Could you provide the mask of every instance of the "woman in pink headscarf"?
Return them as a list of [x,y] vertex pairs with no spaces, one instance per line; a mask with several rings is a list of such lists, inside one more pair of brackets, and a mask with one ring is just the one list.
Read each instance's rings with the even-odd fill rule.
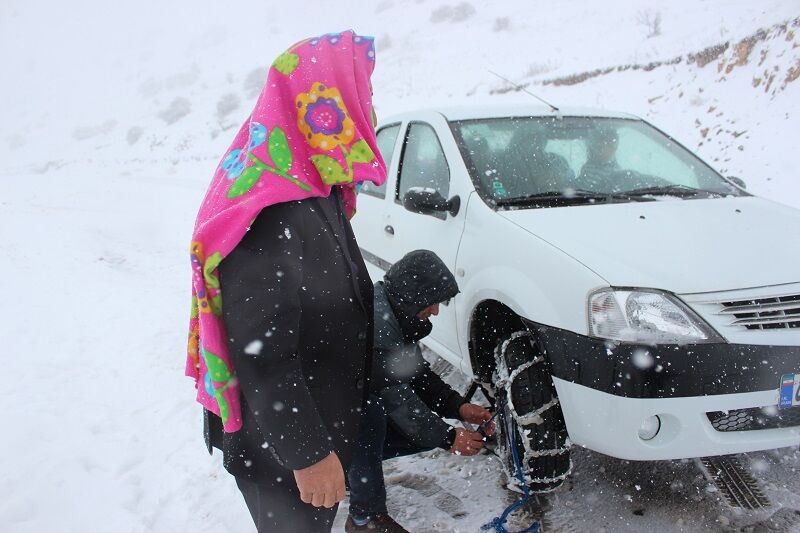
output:
[[235,477],[259,531],[329,531],[337,504],[345,495],[345,473],[357,435],[372,342],[372,285],[348,220],[355,212],[357,186],[365,180],[383,184],[387,172],[376,145],[370,81],[375,59],[373,39],[349,31],[301,41],[275,59],[254,110],[221,161],[198,214],[192,243],[193,287],[187,374],[197,379],[197,400],[204,406],[206,444],[223,450],[225,468]]

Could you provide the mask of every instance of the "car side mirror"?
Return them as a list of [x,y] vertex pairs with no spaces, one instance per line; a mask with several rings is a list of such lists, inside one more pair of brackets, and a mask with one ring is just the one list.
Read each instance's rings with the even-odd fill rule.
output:
[[433,214],[439,212],[449,212],[451,216],[456,216],[460,207],[460,199],[457,195],[447,200],[438,191],[431,189],[419,187],[411,187],[405,194],[403,198],[403,206],[409,211],[422,214]]
[[743,189],[746,189],[746,184],[744,180],[738,177],[730,176],[728,176],[727,179],[739,187]]

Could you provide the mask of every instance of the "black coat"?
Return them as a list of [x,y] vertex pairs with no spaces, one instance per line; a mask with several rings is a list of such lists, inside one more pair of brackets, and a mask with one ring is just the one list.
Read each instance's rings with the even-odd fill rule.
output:
[[375,326],[375,346],[373,354],[372,389],[383,401],[390,424],[408,440],[419,448],[449,447],[452,443],[451,427],[441,417],[459,419],[459,408],[467,401],[434,373],[422,355],[418,341],[430,332],[429,322],[417,319],[414,315],[420,310],[432,304],[441,302],[455,295],[459,291],[451,273],[432,252],[416,251],[408,255],[388,271],[384,282],[375,283],[375,298],[374,314]]
[[224,323],[229,337],[228,347],[241,388],[243,428],[234,433],[222,433],[221,422],[217,416],[205,411],[206,444],[223,449],[225,467],[231,474],[259,482],[310,466],[335,451],[347,470],[358,429],[372,344],[373,288],[348,220],[341,215],[341,203],[333,199],[316,198],[270,206],[262,210],[245,237],[220,265]]

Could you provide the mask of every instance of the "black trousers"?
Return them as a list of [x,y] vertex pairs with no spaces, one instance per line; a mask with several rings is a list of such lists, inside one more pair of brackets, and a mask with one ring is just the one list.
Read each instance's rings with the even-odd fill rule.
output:
[[361,519],[387,513],[386,500],[386,492],[382,467],[382,460],[414,454],[427,450],[412,443],[389,423],[381,397],[371,394],[364,410],[358,439],[352,463],[347,473],[350,490],[350,503],[349,512],[351,516]]
[[237,486],[242,493],[257,529],[258,533],[279,533],[290,532],[305,533],[330,532],[337,509],[339,504],[330,509],[322,507],[318,508],[302,501],[293,479],[281,479],[268,485],[260,484],[236,477]]

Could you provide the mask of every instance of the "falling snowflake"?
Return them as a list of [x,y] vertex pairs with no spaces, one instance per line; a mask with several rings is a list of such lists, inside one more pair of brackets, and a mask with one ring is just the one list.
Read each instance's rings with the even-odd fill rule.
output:
[[263,346],[263,342],[260,340],[252,340],[244,349],[244,353],[251,355],[259,355]]

